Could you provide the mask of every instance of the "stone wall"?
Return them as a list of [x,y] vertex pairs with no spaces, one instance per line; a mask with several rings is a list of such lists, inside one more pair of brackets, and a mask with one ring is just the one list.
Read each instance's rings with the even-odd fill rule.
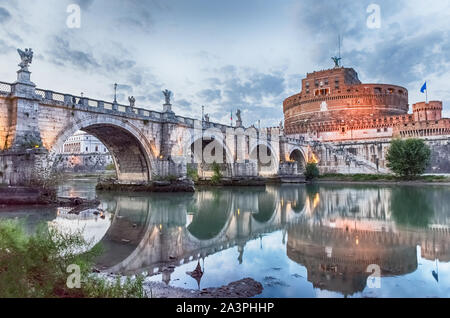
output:
[[112,163],[112,158],[107,154],[98,154],[94,153],[92,154],[79,154],[75,155],[65,154],[61,154],[57,156],[56,165],[55,169],[62,172],[77,173],[82,173],[103,172],[110,163]]
[[431,147],[432,153],[431,159],[431,163],[428,169],[427,168],[427,173],[441,173],[450,174],[450,134],[449,136],[445,136],[441,138],[430,139],[427,143]]
[[32,150],[34,151],[12,152],[0,152],[0,184],[13,185],[26,185],[35,178],[35,172],[39,169],[38,164],[42,158],[46,156],[46,152],[42,152],[39,150]]
[[[390,139],[376,139],[378,140],[366,141],[343,142],[325,143],[317,144],[313,151],[320,157],[319,167],[322,173],[362,174],[385,173],[391,173],[386,166],[387,162],[385,158],[390,145]],[[431,159],[431,164],[425,173],[450,174],[450,135],[445,136],[424,138],[425,142],[429,145],[432,152]]]
[[10,133],[11,117],[10,119],[11,115],[12,108],[11,99],[0,96],[0,150],[3,150],[7,148],[8,144],[8,137]]

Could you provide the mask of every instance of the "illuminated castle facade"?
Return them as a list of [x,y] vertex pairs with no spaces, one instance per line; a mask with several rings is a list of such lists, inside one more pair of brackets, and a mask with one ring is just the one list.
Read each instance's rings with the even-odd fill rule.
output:
[[450,118],[442,118],[443,105],[441,101],[420,102],[412,105],[412,113],[409,113],[408,90],[401,86],[386,84],[366,84],[361,82],[356,71],[352,68],[336,66],[336,68],[309,73],[302,81],[301,92],[286,99],[283,104],[285,123],[284,133],[289,137],[304,140],[315,146],[313,150],[318,159],[319,167],[322,173],[390,173],[385,159],[392,138],[423,138],[430,147],[432,152],[430,165],[426,173],[450,173]]
[[362,84],[353,68],[336,67],[332,69],[310,73],[303,79],[301,92],[286,99],[283,105],[285,120],[285,133],[290,136],[307,140],[327,141],[331,142],[399,137],[417,137],[441,135],[450,135],[450,119],[442,119],[442,102],[434,101],[418,103],[413,105],[413,114],[409,114],[408,91],[405,87],[387,84]]

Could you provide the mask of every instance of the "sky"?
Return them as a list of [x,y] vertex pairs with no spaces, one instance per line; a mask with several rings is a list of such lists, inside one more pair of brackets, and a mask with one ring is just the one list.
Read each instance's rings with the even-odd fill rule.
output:
[[[203,104],[212,121],[230,124],[230,112],[241,109],[244,126],[255,125],[261,120],[261,126],[277,126],[283,118],[282,103],[284,99],[300,91],[301,80],[309,72],[334,67],[331,57],[338,54],[338,35],[342,35],[341,52],[343,67],[354,67],[363,83],[383,83],[399,85],[409,89],[410,104],[426,99],[419,89],[427,81],[429,99],[444,101],[444,115],[450,118],[450,25],[449,20],[450,0],[435,0],[431,2],[419,0],[275,0],[33,0],[0,0],[0,81],[15,82],[19,59],[16,49],[32,48],[35,53],[31,68],[33,81],[39,88],[77,95],[83,92],[85,97],[113,101],[113,84],[118,83],[118,101],[126,105],[128,96],[136,96],[136,107],[161,111],[164,100],[161,90],[168,89],[173,92],[173,109],[177,114],[200,119]],[[73,15],[67,8],[74,3],[80,7],[80,28],[69,28],[67,22]],[[369,23],[375,15],[371,3],[379,7],[379,28],[375,28]]]

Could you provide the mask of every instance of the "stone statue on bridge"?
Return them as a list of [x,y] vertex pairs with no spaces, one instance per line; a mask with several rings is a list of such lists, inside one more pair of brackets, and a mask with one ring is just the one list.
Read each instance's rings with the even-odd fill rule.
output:
[[236,126],[238,127],[242,127],[243,126],[242,124],[241,111],[239,108],[236,113],[237,118],[236,122]]
[[170,101],[173,94],[172,93],[172,92],[166,89],[162,92],[165,98],[165,103],[166,105],[170,105],[171,103],[171,101]]
[[128,102],[129,100],[130,107],[135,107],[135,104],[136,100],[134,96],[130,96],[129,98],[128,96]]
[[239,108],[236,113],[237,119],[237,121],[242,122],[241,114],[241,110]]
[[17,49],[21,59],[21,63],[17,66],[21,67],[21,71],[28,71],[28,67],[32,62],[33,56],[33,52],[31,48],[26,48],[25,51],[20,50],[22,49]]

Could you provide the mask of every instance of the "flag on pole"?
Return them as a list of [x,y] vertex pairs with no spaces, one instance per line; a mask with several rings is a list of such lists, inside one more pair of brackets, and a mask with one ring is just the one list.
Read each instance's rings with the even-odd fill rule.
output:
[[233,126],[233,111],[231,111],[231,117],[230,118],[231,122],[231,126]]
[[426,95],[426,103],[428,103],[428,92],[427,87],[427,83],[426,80],[421,89],[421,93],[424,93],[425,91]]
[[424,93],[427,89],[427,82],[425,82],[422,87],[421,89],[421,93]]

